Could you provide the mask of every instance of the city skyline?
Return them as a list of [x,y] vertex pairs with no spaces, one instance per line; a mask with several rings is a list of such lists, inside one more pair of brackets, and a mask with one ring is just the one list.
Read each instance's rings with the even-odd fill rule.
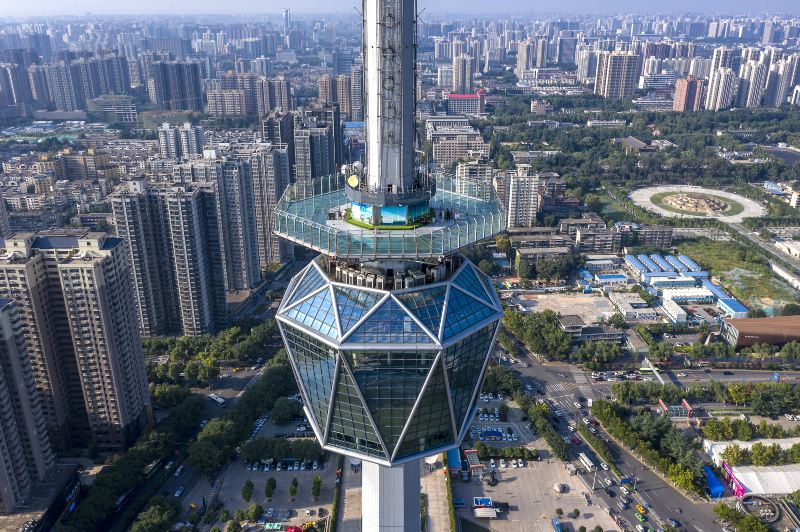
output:
[[[742,0],[716,1],[699,9],[697,3],[689,0],[676,0],[668,5],[660,4],[649,6],[633,0],[616,0],[604,3],[602,7],[588,0],[569,0],[559,3],[559,10],[554,10],[548,2],[525,3],[522,7],[516,0],[500,0],[492,3],[492,9],[485,7],[485,3],[477,0],[438,0],[425,3],[421,16],[432,13],[439,15],[465,14],[502,16],[507,15],[537,15],[545,16],[581,13],[589,15],[627,14],[638,13],[658,14],[725,15],[790,14],[797,11],[796,3],[791,0],[764,0],[755,11],[752,3]],[[211,0],[199,0],[164,3],[156,0],[144,0],[137,2],[135,9],[121,8],[116,4],[110,4],[101,0],[79,0],[68,5],[52,0],[40,0],[32,4],[16,3],[4,7],[5,17],[77,15],[134,15],[138,14],[187,15],[220,14],[219,3]],[[291,4],[290,9],[295,13],[304,15],[351,14],[357,3],[343,2],[337,8],[321,0],[302,0]],[[248,0],[233,0],[226,3],[225,15],[249,14],[253,13],[278,17],[283,6],[263,6]]]

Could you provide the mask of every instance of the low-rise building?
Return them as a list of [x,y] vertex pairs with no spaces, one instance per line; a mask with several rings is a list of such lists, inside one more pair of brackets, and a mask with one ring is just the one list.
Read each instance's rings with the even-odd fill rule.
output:
[[662,302],[662,309],[670,320],[674,323],[685,323],[687,318],[687,314],[679,304],[672,300],[664,299]]
[[606,326],[593,326],[587,325],[581,317],[576,315],[564,315],[559,318],[559,325],[564,332],[570,335],[574,343],[581,343],[587,341],[599,341],[624,342],[626,338],[625,332]]
[[621,251],[621,234],[609,230],[604,227],[603,228],[593,229],[577,228],[575,234],[575,238],[576,246],[580,253],[617,253]]
[[756,344],[767,344],[779,346],[792,341],[800,341],[800,316],[783,316],[779,317],[730,319],[723,322],[721,332],[723,338],[731,345],[737,348],[746,347]]
[[639,294],[630,292],[610,292],[608,296],[610,300],[624,317],[628,319],[645,320],[655,320],[659,317],[657,313],[653,308],[649,307],[647,303]]
[[617,273],[613,274],[595,274],[593,277],[594,284],[598,286],[623,286],[627,285],[628,280],[627,276],[621,273]]
[[670,288],[662,290],[662,298],[665,300],[671,300],[680,303],[711,303],[715,302],[717,298],[711,291],[704,287],[697,287],[693,288]]

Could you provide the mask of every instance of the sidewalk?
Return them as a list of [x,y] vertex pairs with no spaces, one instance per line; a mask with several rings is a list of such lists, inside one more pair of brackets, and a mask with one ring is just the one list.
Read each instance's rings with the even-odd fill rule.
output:
[[345,459],[345,464],[342,470],[342,496],[341,507],[337,519],[337,530],[341,532],[361,532],[361,475],[360,470],[356,473],[353,472],[348,461]]
[[444,469],[440,466],[432,472],[428,471],[423,460],[420,464],[421,472],[421,491],[426,495],[426,508],[427,514],[426,527],[428,532],[450,532],[450,525],[446,478]]

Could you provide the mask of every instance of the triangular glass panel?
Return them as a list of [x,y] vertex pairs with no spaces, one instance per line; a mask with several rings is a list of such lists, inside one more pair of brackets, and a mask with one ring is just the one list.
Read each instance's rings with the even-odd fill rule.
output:
[[443,352],[444,362],[446,368],[457,429],[461,431],[467,415],[472,397],[480,381],[482,369],[486,360],[497,325],[494,323],[455,343]]
[[453,282],[470,294],[488,303],[492,302],[488,297],[484,285],[479,280],[475,273],[472,269],[469,264],[466,264],[459,274],[458,274]]
[[290,308],[284,312],[285,316],[294,319],[316,332],[327,336],[334,339],[338,339],[339,335],[336,323],[334,309],[329,289],[324,289],[309,298]]
[[283,326],[284,332],[291,356],[295,362],[302,386],[310,403],[310,409],[320,431],[324,434],[332,388],[335,374],[336,358],[336,350],[320,341],[296,328],[289,326]]
[[441,364],[436,364],[430,379],[422,395],[418,409],[410,420],[405,434],[399,445],[396,458],[413,455],[431,450],[453,442],[455,437],[452,428],[452,422],[444,376]]
[[308,295],[317,290],[324,285],[326,281],[316,268],[315,266],[310,265],[304,277],[297,287],[295,291],[291,296],[291,300],[287,305],[291,305],[301,300]]
[[353,332],[347,339],[346,343],[398,343],[402,344],[425,343],[433,343],[433,341],[413,319],[392,299],[388,299],[361,324]]
[[433,288],[419,291],[398,294],[395,296],[438,338],[443,308],[447,289],[445,285]]
[[476,271],[476,274],[483,283],[487,290],[491,302],[498,307],[502,306],[499,301],[497,291],[490,277],[483,274],[478,275]]
[[383,297],[383,295],[351,288],[337,287],[334,287],[341,326],[342,334],[346,334],[350,329],[354,325]]
[[327,443],[331,445],[384,459],[388,459],[372,424],[359,397],[352,380],[343,364],[340,369]]
[[496,310],[481,303],[462,292],[454,286],[451,286],[446,316],[445,318],[443,339],[449,338],[467,329],[473,325],[480,322],[496,313]]
[[438,352],[434,351],[382,351],[345,351],[344,354],[352,370],[356,382],[387,448],[391,451],[395,446],[410,415],[412,408],[420,394],[423,385]]

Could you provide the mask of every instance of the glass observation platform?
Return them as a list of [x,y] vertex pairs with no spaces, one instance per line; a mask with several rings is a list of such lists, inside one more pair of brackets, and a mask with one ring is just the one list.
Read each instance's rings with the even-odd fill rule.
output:
[[491,237],[505,229],[506,216],[491,184],[487,182],[438,174],[436,178],[436,186],[429,200],[431,222],[412,229],[371,229],[359,227],[346,220],[353,200],[347,195],[345,179],[339,174],[292,185],[285,191],[276,208],[275,217],[275,233],[284,238],[336,258],[369,259],[428,258],[447,255],[463,247]]
[[452,448],[461,442],[475,414],[478,393],[487,367],[489,356],[502,314],[501,304],[490,279],[465,258],[447,280],[399,290],[382,290],[338,282],[330,277],[322,265],[323,257],[317,257],[290,282],[276,315],[301,392],[306,413],[314,431],[323,448],[387,466],[402,464]]

